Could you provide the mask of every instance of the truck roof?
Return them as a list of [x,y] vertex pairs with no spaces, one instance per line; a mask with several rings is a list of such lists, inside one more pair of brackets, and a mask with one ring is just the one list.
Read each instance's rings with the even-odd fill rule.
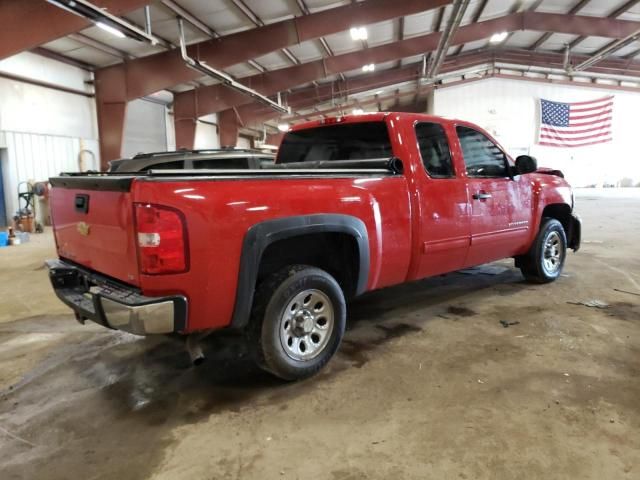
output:
[[452,122],[464,124],[469,124],[469,122],[446,117],[433,115],[425,113],[395,112],[367,112],[360,114],[351,114],[342,116],[328,117],[318,120],[314,120],[297,124],[291,127],[289,131],[294,131],[338,123],[355,123],[377,121],[383,121],[387,116],[392,116],[400,120],[405,119],[431,121],[442,123],[450,123]]

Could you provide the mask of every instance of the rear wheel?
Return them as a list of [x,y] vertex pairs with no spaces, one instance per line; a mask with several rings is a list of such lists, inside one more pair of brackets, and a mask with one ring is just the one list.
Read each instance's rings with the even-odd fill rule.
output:
[[553,281],[559,277],[562,271],[566,255],[567,243],[565,232],[563,226],[558,220],[551,218],[543,218],[539,232],[529,252],[525,255],[516,259],[517,265],[521,270],[527,281],[534,283],[548,283]]
[[265,279],[257,290],[249,328],[249,337],[255,351],[258,366],[285,380],[296,380],[308,377],[318,372],[329,360],[339,347],[344,332],[346,320],[346,306],[343,292],[334,278],[326,272],[318,268],[302,265],[289,266]]

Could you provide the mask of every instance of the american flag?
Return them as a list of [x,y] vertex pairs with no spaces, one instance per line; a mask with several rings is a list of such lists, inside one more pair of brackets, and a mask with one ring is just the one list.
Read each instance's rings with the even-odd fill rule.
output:
[[541,113],[538,144],[547,146],[564,147],[576,147],[608,142],[612,141],[612,129],[613,95],[590,101],[569,103],[557,102],[541,99]]

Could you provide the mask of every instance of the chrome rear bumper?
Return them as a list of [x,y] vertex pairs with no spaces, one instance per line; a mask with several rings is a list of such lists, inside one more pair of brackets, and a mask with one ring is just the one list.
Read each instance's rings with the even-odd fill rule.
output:
[[82,323],[88,319],[106,327],[125,331],[139,335],[176,333],[184,330],[186,323],[188,302],[184,296],[146,297],[133,287],[122,284],[67,262],[55,259],[46,261],[51,282],[57,297],[74,310],[77,319]]

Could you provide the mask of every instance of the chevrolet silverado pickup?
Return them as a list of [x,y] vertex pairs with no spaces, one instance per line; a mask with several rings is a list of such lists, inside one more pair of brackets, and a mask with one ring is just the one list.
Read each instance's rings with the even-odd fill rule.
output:
[[230,170],[202,169],[150,170],[135,173],[65,174],[50,179],[50,199],[58,259],[48,261],[50,279],[57,296],[74,311],[78,321],[92,320],[106,327],[141,335],[181,334],[194,361],[202,359],[199,340],[218,329],[232,329],[245,334],[258,366],[287,381],[307,377],[321,369],[338,349],[345,329],[348,300],[365,292],[511,257],[529,282],[547,283],[559,278],[568,248],[579,249],[581,225],[573,210],[573,192],[559,171],[538,169],[534,158],[522,155],[514,161],[488,133],[468,122],[421,114],[375,113],[331,118],[299,125],[284,134],[274,165],[265,168]]

